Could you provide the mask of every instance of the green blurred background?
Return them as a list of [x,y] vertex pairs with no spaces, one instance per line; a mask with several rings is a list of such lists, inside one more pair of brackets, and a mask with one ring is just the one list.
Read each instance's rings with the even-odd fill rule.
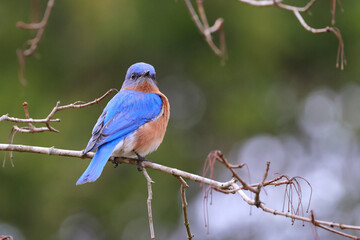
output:
[[[43,38],[35,55],[26,59],[26,73],[27,85],[23,86],[18,79],[17,49],[35,33],[15,27],[17,21],[29,22],[31,18],[41,17],[47,3],[43,0],[32,1],[0,1],[0,115],[8,113],[12,116],[24,117],[22,102],[28,101],[31,118],[44,118],[59,100],[64,104],[95,99],[111,88],[120,88],[128,67],[135,62],[144,61],[155,66],[160,89],[169,97],[172,112],[166,136],[159,150],[147,157],[153,161],[201,175],[205,158],[212,149],[220,149],[226,154],[238,143],[261,133],[278,135],[285,132],[296,133],[299,106],[282,98],[288,88],[297,89],[291,99],[304,99],[313,89],[326,88],[336,92],[350,83],[358,84],[360,71],[360,0],[342,1],[345,12],[336,11],[336,25],[344,36],[347,65],[343,71],[335,68],[338,41],[332,34],[315,35],[304,30],[291,12],[279,9],[254,7],[235,1],[213,0],[204,2],[210,23],[223,16],[225,29],[228,57],[225,64],[212,52],[195,26],[183,1],[150,1],[110,0],[99,1],[71,0],[56,1]],[[98,182],[81,186],[74,185],[87,166],[89,160],[14,152],[15,168],[7,161],[5,168],[0,168],[0,235],[10,232],[18,239],[149,239],[146,203],[146,181],[134,166],[121,165],[115,170],[109,163]],[[91,135],[91,130],[109,97],[96,106],[62,111],[55,115],[63,121],[53,124],[61,133],[17,134],[13,143],[78,150],[85,147]],[[150,175],[156,183],[153,187],[153,213],[156,231],[168,236],[182,223],[181,206],[178,181],[171,176],[150,170]],[[331,23],[330,1],[320,1],[311,10],[312,15],[304,14],[305,18],[312,27],[323,27]],[[8,143],[12,123],[2,122],[0,126],[1,143]],[[192,182],[188,197],[190,202],[202,189]],[[228,174],[219,178],[224,181],[232,176]],[[179,239],[186,239],[185,230]],[[307,2],[298,0],[299,5]]]

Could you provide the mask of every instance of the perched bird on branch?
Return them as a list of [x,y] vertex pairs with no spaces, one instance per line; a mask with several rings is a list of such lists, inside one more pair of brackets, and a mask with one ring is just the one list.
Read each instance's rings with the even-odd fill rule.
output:
[[127,71],[125,79],[121,89],[108,103],[93,129],[91,138],[87,146],[83,152],[85,154],[92,150],[97,148],[97,151],[87,169],[79,179],[75,185],[83,184],[87,182],[94,182],[101,174],[106,163],[111,156],[116,157],[137,157],[139,161],[145,160],[144,156],[156,150],[162,142],[169,119],[170,109],[169,103],[165,95],[160,92],[156,83],[156,75],[154,67],[148,64],[140,62],[132,65]]

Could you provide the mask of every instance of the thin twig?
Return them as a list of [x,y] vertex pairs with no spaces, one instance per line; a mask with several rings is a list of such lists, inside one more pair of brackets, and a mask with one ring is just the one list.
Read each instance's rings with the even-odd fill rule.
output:
[[[359,237],[355,236],[339,231],[336,230],[329,227],[324,226],[320,224],[316,221],[314,212],[315,211],[311,210],[311,217],[312,223],[315,227],[319,227],[324,229],[326,230],[342,236],[349,238],[358,240],[359,239],[360,239]],[[319,237],[318,236],[317,232],[315,232],[315,236]]]
[[338,3],[341,11],[343,12],[344,11],[342,7],[341,0],[331,0],[330,3],[331,1],[330,5],[331,3],[331,9],[330,11],[332,16],[332,20],[331,21],[332,25],[334,25],[336,21],[335,19],[336,7],[336,3]]
[[[190,13],[195,24],[199,30],[201,34],[205,37],[205,40],[208,44],[214,53],[219,56],[224,60],[226,56],[226,52],[225,33],[223,28],[223,24],[224,20],[222,18],[218,18],[215,22],[213,26],[209,26],[209,25],[203,5],[203,0],[197,0],[197,4],[199,15],[196,12],[190,0],[184,0],[187,7]],[[216,31],[219,31],[219,41],[220,47],[217,47],[212,38],[212,33],[218,32]]]
[[292,11],[305,12],[309,11],[309,9],[313,6],[316,1],[317,0],[311,0],[303,7],[299,7],[285,4],[281,3],[284,1],[273,1],[273,5],[277,7],[281,8],[285,10]]
[[266,169],[262,180],[260,184],[258,185],[257,186],[255,195],[254,199],[255,203],[255,206],[259,208],[259,207],[261,203],[260,198],[260,194],[261,190],[264,185],[265,182],[268,175],[270,164],[270,162],[267,162],[266,165]]
[[[265,212],[271,213],[271,214],[283,216],[289,218],[298,220],[311,223],[313,222],[313,219],[293,214],[287,212],[279,211],[266,207],[264,203],[261,203],[259,207],[261,209]],[[356,230],[360,231],[360,226],[346,225],[346,227],[342,224],[338,223],[334,223],[325,221],[316,220],[316,223],[320,225],[326,226],[330,226],[332,228],[337,227],[341,229],[347,229]],[[241,196],[244,201],[250,205],[255,205],[255,201],[249,198],[243,191],[244,190],[238,190],[237,193]],[[335,232],[333,232],[347,237],[352,236],[353,239],[359,239],[359,237],[347,234],[339,231]],[[235,189],[239,189],[239,185],[235,183],[232,184]]]
[[215,150],[215,151],[210,152],[209,156],[213,157],[214,158],[225,165],[232,173],[234,178],[236,178],[242,185],[243,189],[248,190],[254,193],[258,192],[257,191],[256,189],[249,186],[238,174],[234,169],[239,168],[240,168],[244,165],[243,164],[237,165],[233,165],[229,163],[223,154],[219,150]]
[[334,27],[330,27],[328,26],[324,28],[318,29],[313,28],[308,25],[303,18],[299,12],[300,11],[294,10],[293,12],[297,18],[300,23],[306,30],[316,34],[317,33],[324,33],[331,32],[337,37],[339,42],[338,47],[337,58],[336,63],[336,67],[340,67],[342,71],[346,62],[344,47],[344,44],[340,30]]
[[34,38],[27,41],[26,44],[30,46],[26,49],[18,49],[17,51],[18,59],[20,67],[19,74],[20,82],[24,85],[26,84],[25,73],[25,57],[33,55],[36,50],[37,50],[39,42],[41,41],[47,24],[51,13],[51,11],[54,5],[55,0],[48,0],[47,7],[44,13],[43,19],[40,22],[36,23],[30,23],[28,24],[21,21],[17,22],[17,27],[24,29],[33,30],[37,30],[36,34]]
[[185,180],[180,176],[176,176],[176,178],[180,181],[181,185],[181,192],[182,206],[184,217],[184,224],[187,232],[187,236],[189,240],[191,240],[194,236],[195,235],[191,234],[190,226],[187,213],[187,208],[188,204],[186,200],[186,188],[190,188],[189,187]]
[[151,239],[154,240],[155,240],[155,235],[153,221],[151,204],[152,198],[152,189],[151,185],[154,183],[155,183],[150,177],[147,172],[145,168],[142,168],[142,171],[147,181],[148,196],[147,200],[148,214],[149,223]]
[[[24,119],[19,118],[11,117],[7,114],[0,117],[0,121],[7,121],[21,123],[27,123],[30,125],[27,127],[19,127],[16,125],[13,126],[13,129],[18,132],[25,133],[35,133],[42,132],[46,131],[59,132],[57,129],[53,128],[50,124],[52,122],[59,122],[62,120],[58,119],[53,119],[54,114],[59,111],[66,109],[75,108],[82,108],[93,105],[98,103],[111,93],[118,90],[114,89],[110,89],[101,97],[89,102],[80,104],[80,102],[76,102],[68,105],[60,106],[60,101],[57,102],[55,106],[45,119],[34,119],[29,116],[28,107],[28,103],[26,102],[23,103],[24,110],[26,118]],[[36,123],[42,123],[46,125],[46,127],[36,127],[32,124]]]
[[[315,4],[316,0],[310,0],[302,7],[287,4],[283,3],[283,0],[237,0],[240,2],[259,7],[267,7],[271,6],[293,12],[296,17],[300,23],[306,30],[316,34],[321,33],[332,32],[338,39],[339,43],[338,47],[338,51],[336,63],[336,67],[339,67],[343,70],[346,63],[344,48],[344,44],[340,30],[334,27],[327,27],[318,29],[311,27],[307,24],[303,18],[300,13],[307,12],[309,11],[311,7]],[[190,0],[184,0],[194,22],[201,34],[203,34],[207,43],[210,47],[214,53],[220,56],[224,59],[226,50],[225,39],[225,35],[223,25],[223,18],[218,18],[215,22],[213,26],[209,26],[204,6],[203,5],[203,0],[197,0],[198,14],[195,10]],[[335,17],[336,1],[341,7],[341,0],[332,0],[331,1],[332,26],[335,24]],[[220,48],[216,46],[212,38],[212,33],[216,32],[219,31],[220,37]]]
[[[315,226],[317,226],[323,229],[336,234],[349,238],[353,239],[358,240],[360,239],[360,237],[359,237],[349,234],[339,231],[329,227],[324,226],[320,224],[316,224]],[[316,220],[315,221],[316,223]]]
[[[49,131],[58,133],[59,131],[50,125],[51,122],[60,122],[60,119],[52,119],[55,113],[62,110],[72,108],[83,108],[98,103],[111,93],[114,91],[119,91],[116,89],[110,89],[102,96],[90,102],[80,104],[80,102],[78,101],[74,103],[68,105],[62,106],[58,106],[60,105],[60,101],[57,102],[55,106],[49,114],[45,119],[32,119],[29,114],[28,107],[28,103],[26,102],[23,103],[23,106],[25,114],[25,119],[10,117],[6,114],[0,117],[0,121],[6,121],[22,123],[28,123],[29,126],[21,127],[14,125],[12,128],[10,135],[10,143],[13,144],[14,137],[17,132],[26,133],[37,133]],[[32,123],[42,123],[46,125],[46,127],[35,127]],[[14,167],[12,152],[9,152],[11,163]],[[4,156],[3,167],[5,166],[6,157]]]

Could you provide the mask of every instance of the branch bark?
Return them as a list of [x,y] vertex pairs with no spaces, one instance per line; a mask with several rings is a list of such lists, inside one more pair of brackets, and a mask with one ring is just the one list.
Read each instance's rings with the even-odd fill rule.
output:
[[[236,192],[248,205],[257,205],[256,201],[247,196],[247,194],[243,191],[250,190],[246,187],[239,185],[232,179],[226,182],[222,182],[211,179],[184,171],[174,168],[147,161],[141,163],[144,169],[149,168],[163,172],[177,177],[181,177],[207,185],[214,189],[224,193],[232,193]],[[306,217],[290,213],[269,208],[264,203],[260,202],[259,208],[268,213],[306,222],[322,228],[329,231],[327,228],[334,230],[333,228],[339,228],[340,230],[331,231],[331,232],[353,239],[360,239],[359,237],[342,232],[343,230],[347,229],[360,231],[360,226],[350,225],[327,221],[318,220],[313,217]],[[92,158],[94,155],[93,151],[84,155],[83,156],[82,151],[59,149],[52,147],[43,147],[23,145],[5,144],[0,144],[0,151],[11,151],[35,153],[81,158]],[[284,181],[280,177],[269,181],[265,181],[255,184],[248,184],[246,185],[256,189],[259,185],[263,187],[269,185],[277,186],[290,183],[288,181]],[[137,165],[139,160],[135,159],[123,158],[116,158],[115,161],[119,163],[123,163]],[[114,161],[114,159],[109,159],[109,161]]]

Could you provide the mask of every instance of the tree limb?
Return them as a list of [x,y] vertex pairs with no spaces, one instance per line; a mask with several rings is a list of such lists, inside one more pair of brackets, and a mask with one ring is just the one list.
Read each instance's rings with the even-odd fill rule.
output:
[[[177,169],[155,163],[148,161],[146,161],[141,163],[144,168],[149,168],[160,171],[165,173],[195,181],[209,186],[218,191],[226,193],[234,193],[234,189],[248,205],[256,205],[256,201],[247,196],[244,191],[249,190],[246,186],[240,186],[232,179],[226,182],[221,182],[187,172]],[[268,208],[265,204],[261,202],[258,207],[265,212],[275,215],[278,215],[296,220],[307,222],[327,230],[327,227],[334,228],[338,228],[341,230],[331,231],[331,232],[354,239],[359,239],[359,237],[339,231],[347,229],[360,231],[360,226],[342,224],[328,221],[318,220],[311,217],[306,217],[291,213]],[[62,149],[58,149],[53,147],[42,147],[25,145],[5,144],[0,144],[0,151],[11,151],[35,153],[81,158],[91,158],[95,155],[92,151],[84,155],[79,151]],[[264,186],[269,185],[277,186],[290,183],[287,181],[279,181],[283,178],[279,178],[264,182],[264,178],[262,182],[255,184],[248,184],[246,185],[256,189],[260,185]],[[138,163],[138,159],[122,158],[116,158],[115,161],[119,163],[123,163],[137,165]],[[109,161],[114,161],[114,159],[109,159]]]

